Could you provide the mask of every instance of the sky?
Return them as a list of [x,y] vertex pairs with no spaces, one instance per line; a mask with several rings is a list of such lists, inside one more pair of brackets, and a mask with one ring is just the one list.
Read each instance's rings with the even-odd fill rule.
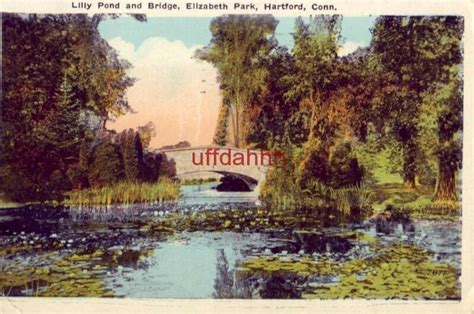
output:
[[[143,125],[151,121],[155,124],[157,135],[151,142],[152,149],[186,140],[194,146],[211,144],[217,119],[220,97],[216,71],[211,64],[192,58],[196,50],[207,45],[211,38],[209,27],[212,18],[202,17],[149,17],[147,22],[141,23],[130,17],[121,17],[114,20],[109,19],[101,23],[99,27],[100,33],[118,53],[120,57],[129,61],[132,66],[128,74],[136,80],[135,84],[127,90],[127,98],[134,111],[118,118],[107,126],[118,131]],[[339,55],[345,55],[354,51],[359,47],[367,46],[371,39],[370,29],[373,25],[376,17],[343,17],[341,33],[343,40]],[[276,17],[279,21],[276,31],[276,37],[279,43],[291,49],[293,43],[291,34],[294,28],[295,17]]]

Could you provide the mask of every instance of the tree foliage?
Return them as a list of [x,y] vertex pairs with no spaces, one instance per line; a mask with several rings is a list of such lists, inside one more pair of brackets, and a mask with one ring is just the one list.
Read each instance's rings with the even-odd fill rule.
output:
[[[98,14],[90,16],[82,14],[68,15],[32,15],[2,14],[3,39],[3,86],[1,120],[0,189],[11,200],[26,201],[61,199],[67,189],[109,185],[121,180],[156,180],[162,166],[163,173],[171,174],[172,167],[167,165],[162,157],[150,157],[151,152],[144,153],[143,141],[146,149],[156,132],[152,123],[139,127],[137,131],[129,130],[118,136],[104,128],[106,121],[131,111],[125,95],[126,89],[133,84],[133,79],[127,76],[128,62],[119,58],[117,54],[100,35],[98,29],[99,23],[109,17],[114,18],[118,16]],[[143,21],[145,16],[135,15],[136,19]],[[144,165],[145,161],[150,161],[150,165]],[[160,159],[159,164],[153,159]]]
[[[96,126],[88,125],[86,117],[93,115],[99,120],[105,121],[111,116],[116,116],[130,110],[124,92],[134,81],[125,74],[128,64],[118,58],[116,53],[100,36],[92,17],[85,15],[26,15],[4,14],[2,19],[3,35],[3,69],[2,120],[2,152],[1,157],[2,165],[9,165],[1,169],[2,182],[7,182],[8,169],[25,178],[26,184],[17,188],[30,190],[29,199],[43,199],[53,191],[67,189],[68,185],[66,173],[69,166],[78,162],[81,139],[93,136],[92,131]],[[15,194],[15,185],[5,188]],[[63,179],[54,181],[53,177]],[[51,187],[53,181],[58,184]]]
[[379,70],[383,72],[383,77],[386,83],[383,89],[382,101],[376,103],[380,118],[379,123],[385,123],[387,134],[394,138],[403,152],[403,177],[409,186],[414,187],[418,171],[417,166],[422,151],[418,140],[422,126],[419,122],[422,117],[421,109],[425,93],[432,93],[438,81],[442,83],[450,80],[450,69],[453,65],[460,64],[462,60],[461,44],[462,30],[462,21],[456,17],[410,17],[381,17],[377,19],[373,34],[372,46],[375,59],[380,66]]
[[212,38],[210,44],[205,48],[197,52],[198,57],[213,64],[217,69],[219,76],[220,87],[224,94],[229,106],[229,113],[232,123],[233,142],[236,147],[246,146],[245,140],[249,131],[244,114],[246,108],[253,97],[259,90],[268,72],[266,65],[266,58],[275,45],[274,34],[277,24],[275,18],[269,15],[223,15],[212,20],[210,27]]

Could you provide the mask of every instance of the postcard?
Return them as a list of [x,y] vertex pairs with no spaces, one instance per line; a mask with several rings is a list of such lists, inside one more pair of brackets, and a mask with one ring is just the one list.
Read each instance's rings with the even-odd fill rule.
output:
[[0,292],[3,312],[102,311],[113,308],[118,311],[229,312],[261,311],[290,312],[367,310],[374,311],[472,312],[472,211],[470,207],[470,178],[472,99],[472,31],[470,3],[461,1],[440,5],[430,0],[415,5],[400,1],[385,5],[365,1],[346,3],[339,1],[314,2],[216,1],[9,1],[2,2],[2,95],[0,117]]

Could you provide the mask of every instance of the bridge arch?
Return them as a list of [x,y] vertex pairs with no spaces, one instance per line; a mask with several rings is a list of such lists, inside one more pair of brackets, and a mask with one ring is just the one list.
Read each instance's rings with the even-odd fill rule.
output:
[[[173,160],[176,168],[176,176],[192,173],[207,172],[211,172],[221,174],[225,176],[233,176],[241,179],[246,182],[248,186],[258,190],[265,178],[266,173],[270,160],[265,158],[267,154],[260,150],[254,150],[242,149],[233,147],[219,146],[211,145],[213,146],[203,146],[182,148],[174,149],[158,150],[158,152],[165,154],[168,160]],[[193,162],[193,154],[206,154],[206,152],[216,152],[216,154],[229,152],[232,154],[240,153],[249,156],[255,156],[255,163],[242,165],[214,163],[206,164],[202,163],[198,165]],[[265,161],[262,163],[258,163],[257,160]]]

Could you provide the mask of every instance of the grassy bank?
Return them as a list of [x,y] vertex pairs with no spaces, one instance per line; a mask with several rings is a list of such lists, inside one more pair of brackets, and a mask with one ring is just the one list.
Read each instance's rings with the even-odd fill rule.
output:
[[294,181],[287,181],[282,177],[277,179],[273,178],[272,184],[268,184],[263,188],[261,196],[264,203],[271,208],[281,210],[292,211],[303,208],[320,209],[324,208],[337,211],[348,215],[352,214],[351,209],[359,209],[366,213],[372,212],[377,213],[384,212],[388,208],[394,209],[400,214],[414,218],[425,218],[429,219],[444,218],[458,218],[461,214],[461,201],[443,202],[433,201],[434,187],[426,186],[419,186],[415,189],[408,189],[400,183],[387,183],[368,186],[357,186],[335,189],[316,184],[310,191],[301,189]]
[[402,184],[392,183],[375,185],[371,187],[369,200],[376,212],[384,211],[389,205],[398,211],[413,218],[440,218],[459,217],[461,214],[461,201],[456,202],[452,201],[447,202],[433,201],[434,187],[424,186],[419,186],[415,189],[407,189]]
[[123,182],[110,186],[99,188],[92,188],[72,191],[67,193],[68,198],[64,202],[66,205],[87,206],[121,204],[152,203],[179,199],[179,185],[169,179],[163,178],[154,183],[135,183]]
[[342,188],[333,188],[325,185],[315,180],[309,181],[304,188],[297,181],[294,171],[287,169],[272,169],[267,174],[266,180],[262,188],[260,196],[261,200],[267,207],[278,210],[289,211],[294,211],[302,209],[312,209],[317,210],[324,209],[349,215],[358,214],[353,211],[367,214],[370,209],[370,205],[368,198],[370,193],[369,189],[362,184],[350,186]]

